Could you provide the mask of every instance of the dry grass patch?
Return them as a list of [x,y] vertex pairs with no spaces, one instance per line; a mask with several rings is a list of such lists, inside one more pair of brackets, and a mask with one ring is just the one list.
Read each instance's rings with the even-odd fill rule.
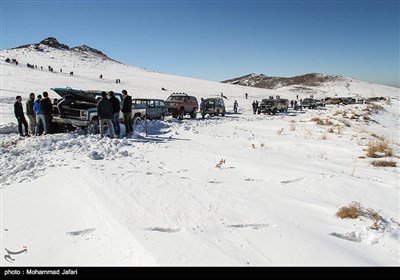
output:
[[281,135],[283,133],[284,129],[285,128],[280,128],[276,133],[276,135]]
[[313,121],[318,125],[325,125],[329,126],[333,125],[333,122],[329,119],[321,119],[317,117],[315,117],[310,120]]
[[222,159],[218,162],[220,163],[216,163],[218,164],[214,167],[218,168],[221,168],[222,165],[225,164],[225,159]]
[[289,126],[291,131],[295,131],[296,129],[296,121],[295,120],[291,120],[289,123]]
[[385,108],[381,105],[376,103],[370,103],[369,105],[368,103],[367,110],[373,113],[378,113],[379,111],[383,111],[384,109]]
[[335,130],[336,128],[336,132],[333,128],[332,131],[334,131],[336,134],[341,135],[343,131],[343,129],[344,127],[342,125],[337,124],[335,125],[334,126]]
[[342,219],[346,218],[355,219],[362,215],[362,210],[361,212],[362,207],[361,204],[357,202],[353,202],[348,206],[344,206],[340,208],[336,214],[336,216]]
[[396,167],[397,165],[395,161],[389,160],[391,161],[385,160],[376,160],[371,163],[371,164],[376,167]]
[[340,208],[336,214],[336,216],[342,219],[346,218],[355,219],[361,216],[364,217],[371,219],[375,223],[379,222],[382,218],[378,211],[375,210],[370,208],[365,208],[365,207],[361,205],[361,203],[353,201],[349,206],[344,206]]
[[387,156],[392,156],[393,154],[393,150],[389,142],[386,138],[382,137],[381,137],[377,140],[373,140],[368,142],[367,156],[370,157],[375,158],[380,156],[377,153],[385,154],[383,155]]

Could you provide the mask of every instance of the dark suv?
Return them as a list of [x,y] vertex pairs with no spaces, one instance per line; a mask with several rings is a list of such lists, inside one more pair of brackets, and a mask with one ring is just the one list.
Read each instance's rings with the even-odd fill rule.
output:
[[211,116],[218,116],[220,113],[223,117],[226,113],[224,101],[222,98],[207,98],[205,99],[204,100],[204,106],[205,106],[204,110],[201,110],[202,119],[203,118],[204,118],[206,114],[209,114]]
[[184,115],[189,114],[192,118],[196,118],[197,114],[197,111],[199,107],[197,99],[193,96],[189,96],[188,94],[184,93],[173,93],[167,98],[166,102],[165,102],[169,113],[175,118],[179,117],[178,118],[182,120]]

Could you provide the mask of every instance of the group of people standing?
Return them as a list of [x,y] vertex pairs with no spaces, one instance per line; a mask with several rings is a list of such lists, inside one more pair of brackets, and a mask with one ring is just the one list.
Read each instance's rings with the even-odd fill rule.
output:
[[[29,122],[29,127],[25,117],[22,102],[22,97],[18,95],[14,104],[14,114],[17,119],[18,123],[18,128],[20,136],[24,137],[28,137],[34,135],[41,135],[42,133],[47,134],[49,130],[49,126],[51,121],[52,104],[47,92],[43,92],[43,98],[42,95],[37,95],[36,101],[34,93],[30,93],[29,98],[26,102],[26,114],[28,118]],[[24,133],[22,126],[24,126],[25,134]]]
[[[14,104],[14,113],[17,120],[19,133],[21,137],[37,136],[49,133],[49,127],[52,120],[52,104],[47,92],[45,91],[42,95],[38,95],[35,100],[35,93],[30,93],[29,98],[25,104],[26,115],[29,122],[29,126],[25,116],[22,101],[22,97],[18,95]],[[121,136],[121,131],[119,121],[120,110],[123,114],[124,124],[126,128],[126,135],[130,135],[133,133],[132,120],[132,97],[128,95],[127,90],[122,90],[123,100],[122,107],[121,109],[120,100],[115,96],[113,90],[107,93],[102,91],[102,96],[97,105],[97,113],[99,118],[100,136],[104,137],[104,125],[107,125],[110,137],[112,138]]]
[[121,108],[119,100],[115,96],[113,91],[108,92],[108,95],[104,90],[101,94],[103,95],[97,104],[97,113],[99,118],[100,134],[101,137],[104,137],[104,125],[107,125],[110,137],[111,138],[115,137],[120,138],[121,132],[119,121],[119,115],[122,110],[123,116],[124,124],[126,128],[126,135],[131,135],[133,131],[132,122],[132,98],[128,94],[126,90],[122,90],[123,99],[122,108]]

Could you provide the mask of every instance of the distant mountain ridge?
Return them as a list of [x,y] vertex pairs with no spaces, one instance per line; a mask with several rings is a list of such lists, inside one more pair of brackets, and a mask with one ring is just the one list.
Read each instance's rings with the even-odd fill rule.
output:
[[353,79],[337,75],[326,75],[318,73],[312,73],[291,77],[279,77],[267,76],[263,74],[257,74],[253,73],[247,75],[223,81],[221,82],[224,83],[254,87],[260,88],[271,89],[276,89],[284,87],[293,86],[312,87],[319,86],[327,82],[351,82]]
[[42,46],[46,46],[57,49],[62,50],[66,50],[82,52],[90,52],[106,57],[104,58],[112,59],[100,51],[94,48],[84,45],[73,47],[72,48],[65,44],[60,43],[56,38],[52,37],[48,37],[38,43],[28,44],[13,48],[14,49],[20,49],[33,47],[38,51],[43,51],[43,50]]

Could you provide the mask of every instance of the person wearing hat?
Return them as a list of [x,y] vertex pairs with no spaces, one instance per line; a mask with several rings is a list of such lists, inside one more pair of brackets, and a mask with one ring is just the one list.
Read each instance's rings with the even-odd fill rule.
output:
[[46,134],[48,133],[47,128],[46,121],[40,102],[42,98],[42,96],[40,95],[38,95],[36,100],[34,103],[34,107],[33,107],[36,117],[36,126],[35,133],[37,136],[40,135],[40,126],[41,124],[44,129],[44,133]]
[[[23,110],[22,100],[21,96],[16,96],[16,101],[14,104],[14,112],[15,116],[17,119],[18,123],[18,127],[20,136],[29,136],[28,131],[28,124],[25,118]],[[25,135],[23,134],[22,125],[24,125],[25,131]]]

